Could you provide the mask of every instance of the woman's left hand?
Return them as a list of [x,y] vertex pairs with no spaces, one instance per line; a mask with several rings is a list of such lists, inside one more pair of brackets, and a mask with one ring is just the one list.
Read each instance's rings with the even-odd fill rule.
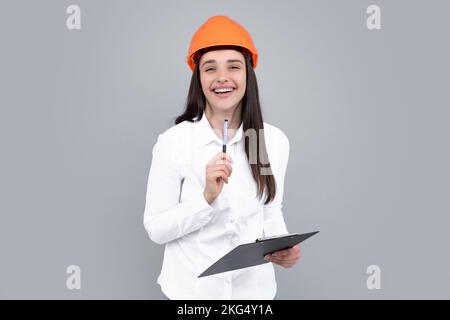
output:
[[281,266],[285,268],[289,268],[293,266],[300,258],[300,245],[298,244],[293,247],[288,249],[277,251],[271,254],[269,254],[265,256],[265,260],[272,262]]

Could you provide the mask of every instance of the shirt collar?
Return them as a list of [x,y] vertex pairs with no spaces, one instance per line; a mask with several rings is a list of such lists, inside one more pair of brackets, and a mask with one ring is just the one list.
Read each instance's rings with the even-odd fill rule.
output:
[[[218,144],[223,144],[222,139],[215,133],[208,120],[204,111],[202,118],[198,121],[194,122],[196,127],[196,136],[198,145],[204,145],[208,144],[213,141],[220,143]],[[231,145],[241,140],[243,133],[243,124],[242,122],[237,131],[232,139],[227,142],[227,145]]]

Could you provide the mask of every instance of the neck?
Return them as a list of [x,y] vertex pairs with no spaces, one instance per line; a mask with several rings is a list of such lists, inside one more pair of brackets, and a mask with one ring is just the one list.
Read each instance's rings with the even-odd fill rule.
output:
[[223,138],[223,134],[224,120],[228,118],[228,140],[231,140],[239,127],[241,123],[241,102],[234,109],[227,111],[214,111],[207,101],[206,106],[205,114],[212,128],[217,135],[221,138]]
[[206,107],[205,114],[210,124],[213,129],[218,129],[223,130],[223,124],[225,119],[228,119],[228,128],[231,129],[235,129],[235,130],[239,128],[241,123],[241,105],[239,102],[238,106],[231,110],[221,111],[213,110],[211,106],[206,102]]

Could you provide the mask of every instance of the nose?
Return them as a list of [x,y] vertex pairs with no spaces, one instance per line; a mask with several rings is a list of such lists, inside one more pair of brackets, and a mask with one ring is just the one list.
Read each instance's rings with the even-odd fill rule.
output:
[[223,78],[220,78],[216,81],[221,84],[228,82],[229,81]]
[[219,75],[217,79],[217,82],[221,84],[229,82],[228,81],[228,79],[223,75]]
[[227,71],[222,69],[223,68],[219,68],[217,73],[218,79],[217,77],[217,82],[221,83],[226,82],[228,81],[227,76]]

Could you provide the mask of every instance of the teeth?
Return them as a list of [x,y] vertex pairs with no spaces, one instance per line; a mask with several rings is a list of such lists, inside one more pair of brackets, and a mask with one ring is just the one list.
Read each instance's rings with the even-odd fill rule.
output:
[[233,90],[233,88],[221,88],[213,90],[217,93],[220,93],[229,92]]

